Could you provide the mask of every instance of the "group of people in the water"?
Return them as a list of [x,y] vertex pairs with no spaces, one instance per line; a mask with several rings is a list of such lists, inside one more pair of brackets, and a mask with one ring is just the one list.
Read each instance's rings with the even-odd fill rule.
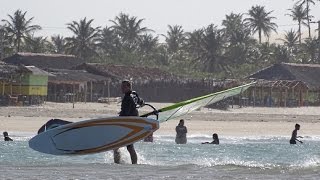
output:
[[[175,140],[176,144],[186,144],[187,142],[187,128],[184,124],[184,120],[182,118],[179,122],[178,126],[177,124],[175,131],[176,129],[176,136]],[[213,141],[209,142],[204,142],[201,144],[219,144],[219,139],[217,134],[215,133],[212,135]]]
[[[186,144],[187,142],[187,132],[188,134],[187,128],[184,124],[184,120],[182,119],[181,119],[175,129],[176,131],[176,136],[175,140],[176,144]],[[213,141],[209,142],[204,142],[201,144],[219,144],[219,139],[217,134],[215,133],[212,135]]]
[[[175,140],[176,144],[186,144],[187,142],[187,128],[184,124],[184,120],[182,119],[181,119],[176,127],[176,136]],[[300,130],[300,126],[301,125],[297,124],[295,125],[295,129],[293,130],[291,138],[289,142],[291,144],[296,144],[297,142],[302,143],[303,143],[302,141],[297,138],[303,138],[302,136],[298,136],[297,133],[298,130]],[[204,142],[200,144],[219,144],[219,139],[218,134],[214,133],[212,136],[213,141],[209,142]],[[9,137],[8,132],[4,131],[6,132],[3,132],[4,141],[12,141],[14,140]],[[143,140],[146,142],[153,142],[153,134],[152,134]]]
[[[186,144],[187,142],[187,137],[186,135],[188,131],[187,132],[187,128],[184,124],[184,120],[182,119],[181,119],[176,127],[176,136],[175,140],[176,144]],[[291,138],[289,142],[291,144],[296,144],[298,140],[298,142],[303,143],[302,141],[297,138],[303,138],[302,136],[298,136],[297,133],[298,130],[300,130],[300,126],[301,125],[297,124],[295,125],[295,129],[293,130]],[[213,141],[209,142],[204,142],[200,144],[220,144],[218,134],[214,133],[212,136]]]
[[[181,119],[176,127],[176,136],[175,140],[176,144],[186,144],[187,142],[187,128],[184,124],[184,120],[182,119]],[[291,138],[289,142],[291,144],[296,144],[298,140],[298,142],[303,143],[302,141],[297,138],[303,138],[302,136],[298,136],[297,133],[298,130],[300,130],[300,126],[301,125],[297,124],[295,125],[295,129],[293,130]],[[214,133],[212,136],[213,141],[209,142],[204,142],[200,144],[220,144],[218,134]],[[6,132],[3,132],[4,141],[12,141],[14,140],[10,138],[8,134],[8,132],[4,131]],[[153,135],[151,135],[144,139],[145,142],[153,142]]]

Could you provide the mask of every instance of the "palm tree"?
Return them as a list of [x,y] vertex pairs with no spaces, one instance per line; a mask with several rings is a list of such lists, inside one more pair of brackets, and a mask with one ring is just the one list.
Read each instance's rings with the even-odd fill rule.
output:
[[303,23],[303,21],[308,19],[308,13],[307,9],[306,9],[301,5],[295,5],[292,9],[288,9],[290,12],[290,14],[286,14],[290,16],[291,16],[293,20],[298,22],[298,28],[299,42],[301,45],[301,23]]
[[225,18],[222,22],[222,24],[225,28],[225,29],[228,33],[232,32],[232,30],[244,28],[244,25],[242,17],[243,17],[243,14],[239,14],[231,13],[228,15],[227,14]]
[[258,32],[259,38],[259,42],[261,45],[262,32],[263,32],[265,36],[269,38],[271,31],[277,32],[276,31],[277,25],[271,21],[276,18],[269,15],[274,11],[266,12],[266,11],[264,6],[252,6],[248,13],[249,17],[245,19],[246,22],[249,27],[252,31],[254,33]]
[[166,43],[167,43],[169,52],[174,53],[178,52],[178,51],[183,45],[186,37],[185,36],[184,30],[183,30],[182,26],[178,25],[173,25],[175,26],[168,25],[169,30],[167,31],[167,35],[164,35]]
[[320,49],[318,41],[316,38],[307,38],[303,44],[302,45],[302,49],[304,53],[304,56],[308,57],[309,60],[304,59],[304,62],[302,63],[319,63],[320,65],[320,62],[316,62],[316,57],[317,53]]
[[98,41],[100,37],[100,27],[96,27],[96,28],[92,27],[91,23],[94,21],[91,18],[88,22],[86,18],[83,19],[78,22],[74,21],[71,21],[73,22],[67,24],[67,28],[73,32],[74,36],[65,38],[67,42],[66,45],[67,49],[66,47],[67,52],[68,52],[86,60],[90,57],[97,55],[96,49],[98,45]]
[[145,34],[141,36],[139,43],[139,47],[140,51],[144,53],[144,54],[148,54],[155,50],[158,44],[158,37],[154,37],[150,34]]
[[232,13],[229,15],[227,15],[225,20],[223,20],[222,24],[225,28],[224,29],[225,35],[227,36],[229,43],[234,45],[237,44],[243,44],[247,45],[254,42],[254,41],[250,34],[251,33],[249,28],[246,25],[243,19],[242,18],[243,15],[241,14],[236,14]]
[[186,52],[190,54],[190,56],[197,56],[197,53],[201,51],[201,45],[204,32],[204,29],[198,29],[191,32],[186,33],[186,46],[185,46],[187,50]]
[[315,5],[315,1],[320,1],[320,0],[297,0],[296,4],[301,5],[299,6],[304,5],[306,5],[307,17],[307,24],[308,28],[309,38],[311,38],[311,32],[310,23],[311,17],[309,13],[310,11],[310,4],[311,4]]
[[64,37],[59,35],[55,35],[57,36],[52,36],[51,39],[51,50],[52,48],[51,52],[58,54],[65,54],[66,41]]
[[29,36],[26,40],[24,46],[24,50],[28,52],[37,53],[47,53],[48,51],[48,46],[49,42],[46,39],[46,37],[42,37],[42,36],[37,37]]
[[193,62],[194,61],[202,66],[204,71],[211,72],[223,71],[229,73],[227,68],[227,64],[224,60],[226,59],[223,56],[223,46],[224,44],[223,35],[222,31],[217,29],[217,27],[212,24],[200,31],[198,31],[193,35],[200,35],[197,33],[201,33],[201,38],[196,41],[194,41],[194,44],[188,45],[189,50],[194,48],[196,52],[194,58]]
[[5,27],[0,25],[0,59],[4,58],[5,57],[10,54],[11,50],[12,52],[12,47],[10,46],[11,42],[10,44],[10,39],[8,38],[8,34],[5,28]]
[[117,35],[116,35],[114,30],[110,27],[108,27],[106,26],[101,32],[101,37],[99,41],[99,46],[101,49],[104,54],[105,52],[105,55],[110,56],[108,57],[115,55],[120,49],[120,41]]
[[138,19],[138,18],[134,16],[131,17],[127,14],[121,13],[119,15],[115,17],[115,19],[110,21],[115,25],[111,26],[111,27],[120,38],[122,46],[126,48],[126,50],[130,51],[130,52],[136,49],[137,44],[141,35],[148,32],[153,30],[148,29],[147,27],[142,27],[142,23],[145,19]]
[[286,31],[285,34],[285,35],[284,39],[279,39],[281,40],[285,43],[283,44],[290,48],[292,48],[296,46],[298,41],[300,40],[299,37],[300,39],[299,33],[295,32],[292,28],[290,31]]
[[7,33],[8,31],[8,35],[12,40],[13,42],[17,52],[20,52],[20,48],[21,44],[27,37],[31,35],[31,33],[37,30],[39,30],[42,28],[38,25],[31,25],[33,18],[33,17],[29,19],[26,19],[26,15],[27,11],[25,12],[20,11],[22,10],[17,10],[14,14],[13,16],[9,15],[8,14],[9,20],[2,19],[6,23],[5,26]]
[[226,17],[223,21],[222,24],[224,27],[223,32],[224,30],[224,35],[227,39],[226,53],[225,53],[229,63],[232,62],[233,65],[237,65],[241,64],[246,61],[248,48],[253,44],[255,43],[255,40],[251,37],[251,33],[249,28],[247,28],[242,18],[243,14],[237,14],[231,13],[230,15],[226,15]]
[[280,45],[276,45],[273,49],[273,52],[271,53],[273,57],[272,56],[273,62],[274,63],[284,63],[282,62],[286,63],[290,62],[291,56],[291,54],[288,48],[284,46]]

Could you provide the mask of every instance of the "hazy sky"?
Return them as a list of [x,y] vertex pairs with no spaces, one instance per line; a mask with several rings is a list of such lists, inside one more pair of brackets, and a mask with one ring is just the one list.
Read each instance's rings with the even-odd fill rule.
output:
[[[167,30],[167,25],[182,25],[185,31],[191,31],[208,25],[212,23],[220,26],[222,21],[226,15],[232,12],[237,13],[246,13],[254,5],[262,5],[266,6],[267,11],[275,11],[271,14],[278,19],[274,21],[279,25],[279,32],[293,28],[296,28],[295,24],[290,17],[285,15],[290,12],[286,9],[292,8],[295,1],[291,0],[112,0],[22,0],[0,0],[0,19],[7,19],[7,14],[13,14],[18,8],[27,12],[27,18],[34,17],[34,23],[44,27],[37,35],[50,36],[56,34],[61,34],[65,36],[71,35],[66,28],[66,24],[74,20],[78,21],[85,17],[93,19],[93,26],[104,26],[113,24],[108,20],[112,19],[121,12],[126,13],[132,16],[136,16],[140,19],[144,18],[143,26],[145,26],[156,31],[156,34],[165,34]],[[311,7],[311,13],[315,20],[320,20],[320,1],[316,5]],[[316,24],[312,24],[313,29],[317,28]]]

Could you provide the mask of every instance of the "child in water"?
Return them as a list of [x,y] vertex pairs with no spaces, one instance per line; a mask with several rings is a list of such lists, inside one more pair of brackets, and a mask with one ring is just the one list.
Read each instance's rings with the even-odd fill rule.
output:
[[7,132],[3,132],[4,140],[5,141],[14,141],[9,137]]
[[301,143],[304,143],[296,138],[304,138],[300,136],[297,136],[297,131],[300,130],[300,126],[301,125],[297,124],[295,125],[295,129],[293,130],[291,138],[289,142],[291,143],[289,144],[296,144],[296,140],[297,141]]
[[213,140],[212,142],[204,142],[201,144],[219,144],[219,139],[217,134],[215,132],[212,136]]

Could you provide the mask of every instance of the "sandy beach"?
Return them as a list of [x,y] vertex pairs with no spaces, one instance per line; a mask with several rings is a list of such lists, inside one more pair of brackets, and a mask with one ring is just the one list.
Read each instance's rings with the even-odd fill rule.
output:
[[[283,108],[272,108],[250,107],[240,108],[236,107],[225,111],[220,110],[203,108],[182,117],[186,120],[186,125],[188,129],[188,135],[207,134],[217,133],[221,136],[290,136],[295,123],[301,123],[301,129],[299,134],[306,136],[316,136],[320,135],[320,107]],[[41,106],[21,107],[0,107],[0,131],[9,131],[11,135],[17,132],[26,132],[35,133],[41,125],[50,119],[57,118],[73,121],[77,121],[104,116],[112,116],[116,115],[120,108],[120,103],[114,103],[109,104],[103,103],[75,103],[73,109],[73,104],[69,103],[57,103],[47,102]],[[161,123],[160,128],[155,134],[162,135],[175,135],[174,129],[180,119],[175,119],[167,122]],[[160,108],[169,105],[169,103],[152,103],[155,107]],[[150,109],[142,109],[147,112]]]

